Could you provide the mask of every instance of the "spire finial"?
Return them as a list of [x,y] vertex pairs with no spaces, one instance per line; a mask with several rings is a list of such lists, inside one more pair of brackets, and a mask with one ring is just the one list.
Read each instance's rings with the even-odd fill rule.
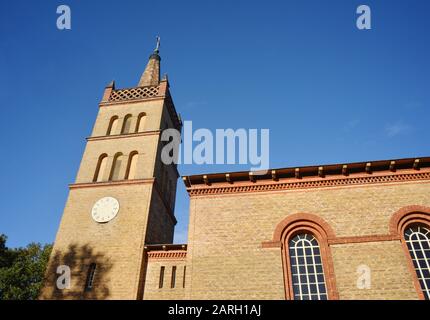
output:
[[160,44],[160,40],[161,40],[160,36],[156,36],[156,47],[154,51],[155,52],[159,53],[157,52],[159,52]]
[[160,42],[160,38],[158,35],[156,38],[156,46],[154,50],[150,56],[144,72],[142,75],[138,85],[139,87],[148,86],[159,85],[160,79],[160,61],[161,59],[159,55]]

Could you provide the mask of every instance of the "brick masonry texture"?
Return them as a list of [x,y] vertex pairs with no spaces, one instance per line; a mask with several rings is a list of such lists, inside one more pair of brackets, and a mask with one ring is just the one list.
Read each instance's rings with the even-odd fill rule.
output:
[[[144,247],[146,243],[168,243],[173,241],[173,231],[176,221],[173,215],[177,173],[173,167],[160,164],[161,145],[159,132],[162,128],[171,127],[172,123],[163,98],[129,103],[101,106],[91,136],[87,142],[75,183],[71,185],[69,194],[47,269],[45,283],[39,299],[138,299],[143,291],[145,258]],[[116,198],[120,204],[118,215],[107,223],[96,223],[91,216],[92,207],[97,200],[108,196]],[[57,269],[61,264],[71,267],[71,285],[69,289],[60,290],[56,289]],[[133,151],[138,151],[137,169],[134,180],[124,180],[128,155]],[[126,157],[122,163],[118,181],[108,181],[114,155],[121,151]],[[101,182],[93,183],[99,157],[104,153],[108,155],[107,165]],[[93,290],[84,291],[89,268],[92,263],[97,264],[94,280]],[[142,112],[146,113],[144,132],[134,134],[138,117]],[[120,134],[124,119],[127,114],[132,114],[130,134]],[[106,136],[110,122],[113,116],[119,117],[119,124],[110,136]],[[168,189],[161,179],[163,170],[167,179],[169,188],[173,190],[166,195]]]
[[[405,254],[401,246],[400,241],[389,241],[385,242],[377,242],[334,245],[332,247],[333,256],[337,288],[339,292],[340,299],[417,299],[417,293],[414,288],[412,276],[408,268]],[[359,275],[356,268],[361,265],[365,265],[369,267],[371,272],[370,276],[371,284],[371,289],[357,289],[357,282]]]
[[[117,299],[132,299],[137,297],[138,285],[148,216],[149,202],[141,199],[149,198],[152,192],[152,184],[90,188],[71,190],[69,196],[60,225],[48,268],[49,279],[40,297],[48,299],[54,298],[87,298],[83,291],[89,263],[96,263],[107,270],[97,270],[94,282],[101,284],[92,290],[89,297]],[[101,224],[95,223],[90,214],[92,206],[96,200],[105,196],[112,196],[120,201],[120,213],[109,223]],[[70,266],[72,270],[72,284],[70,290],[55,290],[56,269],[59,264],[65,264]]]
[[[183,286],[184,267],[186,266],[186,261],[182,260],[149,260],[146,275],[145,289],[143,298],[147,300],[180,300],[185,298],[185,289]],[[163,288],[159,288],[160,271],[162,266],[165,267]],[[172,266],[176,266],[176,276],[175,287],[171,289],[172,270]]]
[[[430,205],[430,183],[401,183],[393,185],[369,185],[338,188],[328,188],[233,195],[223,195],[191,198],[189,236],[188,248],[189,282],[185,297],[193,299],[285,299],[281,248],[262,248],[262,242],[271,240],[277,224],[287,216],[297,213],[312,213],[324,219],[331,227],[337,237],[381,235],[389,234],[389,222],[393,214],[401,208],[412,204],[426,206]],[[363,243],[331,245],[336,282],[340,299],[417,299],[418,297],[413,285],[412,275],[408,269],[406,257],[399,240]],[[356,289],[357,274],[355,269],[361,264],[367,264],[372,270],[372,289]]]

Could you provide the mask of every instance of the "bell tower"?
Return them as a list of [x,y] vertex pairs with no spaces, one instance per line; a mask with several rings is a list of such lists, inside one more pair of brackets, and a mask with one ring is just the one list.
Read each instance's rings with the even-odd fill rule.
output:
[[180,131],[182,125],[170,95],[167,77],[160,79],[159,37],[157,40],[157,46],[151,55],[137,87],[117,90],[113,81],[105,88],[91,136],[87,138],[86,146],[75,182],[69,185],[69,193],[48,266],[45,283],[40,295],[40,299],[141,299],[142,293],[145,261],[144,250],[145,244],[172,243],[174,228],[176,221],[174,213],[176,186],[178,175],[176,164],[164,165],[161,160],[161,150],[163,146],[160,135],[164,129],[174,128]]

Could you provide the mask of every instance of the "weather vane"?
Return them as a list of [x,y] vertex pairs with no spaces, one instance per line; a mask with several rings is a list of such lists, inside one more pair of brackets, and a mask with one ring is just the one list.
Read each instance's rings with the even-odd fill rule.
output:
[[159,52],[157,51],[159,51],[160,43],[160,38],[158,35],[156,38],[156,46],[155,51]]

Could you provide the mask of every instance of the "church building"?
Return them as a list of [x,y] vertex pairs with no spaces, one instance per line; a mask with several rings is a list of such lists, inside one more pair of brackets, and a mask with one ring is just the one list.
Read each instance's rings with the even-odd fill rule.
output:
[[[181,129],[182,125],[171,96],[167,77],[160,78],[160,56],[157,44],[136,87],[118,90],[113,81],[105,88],[93,130],[87,141],[75,182],[69,185],[69,193],[48,265],[40,299],[272,299],[323,300],[346,299],[430,299],[430,157],[371,161],[273,169],[262,175],[245,172],[202,174],[180,177],[175,164],[165,165],[161,160],[161,133],[168,128]],[[173,244],[174,228],[177,222],[174,214],[177,180],[186,185],[190,200],[188,244]]]

